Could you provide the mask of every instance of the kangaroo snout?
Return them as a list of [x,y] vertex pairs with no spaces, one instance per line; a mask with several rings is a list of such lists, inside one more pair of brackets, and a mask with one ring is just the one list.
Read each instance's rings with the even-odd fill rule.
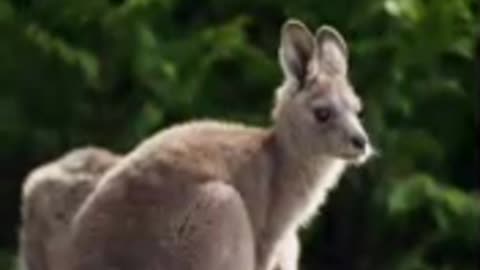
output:
[[357,135],[350,137],[350,141],[352,145],[355,149],[360,151],[364,151],[365,148],[367,143],[367,139],[363,136]]
[[354,135],[351,135],[349,144],[350,142],[351,147],[350,147],[355,153],[352,163],[360,165],[361,164],[365,163],[374,153],[375,152],[369,141],[368,135],[364,134],[358,134]]
[[369,137],[362,124],[359,118],[354,115],[350,113],[345,113],[345,117],[338,120],[342,125],[344,129],[343,143],[344,147],[343,151],[347,153],[346,155],[355,163],[361,160],[365,161],[369,158],[373,151],[372,147],[370,143]]

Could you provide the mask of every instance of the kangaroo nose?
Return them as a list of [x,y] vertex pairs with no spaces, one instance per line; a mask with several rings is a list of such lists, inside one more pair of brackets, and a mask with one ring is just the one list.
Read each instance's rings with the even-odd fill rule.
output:
[[354,136],[351,138],[351,142],[354,147],[358,150],[364,150],[366,143],[366,139],[364,137],[360,136]]

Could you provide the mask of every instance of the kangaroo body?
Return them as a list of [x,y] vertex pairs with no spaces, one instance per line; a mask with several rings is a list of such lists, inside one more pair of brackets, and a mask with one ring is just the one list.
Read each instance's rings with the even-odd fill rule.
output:
[[115,164],[120,157],[106,150],[94,147],[85,147],[68,152],[59,159],[39,167],[31,172],[23,185],[22,202],[22,226],[20,232],[19,244],[20,248],[19,261],[22,269],[37,270],[67,270],[70,264],[66,258],[67,250],[70,246],[70,223],[75,213],[106,170]]
[[[362,106],[347,80],[347,50],[343,38],[330,27],[319,27],[315,36],[299,21],[289,21],[283,26],[280,50],[280,58],[286,81],[278,89],[274,112],[274,124],[269,128],[248,127],[240,124],[200,121],[174,126],[155,135],[143,142],[105,174],[75,216],[72,224],[73,246],[70,258],[73,270],[125,270],[130,269],[147,270],[241,270],[272,270],[279,263],[296,270],[298,250],[296,234],[300,226],[312,218],[349,163],[361,163],[367,159],[371,151],[367,136],[356,115]],[[281,257],[287,253],[295,255]]]
[[[37,168],[29,174],[23,186],[22,203],[22,226],[20,232],[20,242],[19,259],[20,269],[37,270],[61,270],[70,269],[71,263],[68,257],[71,245],[71,222],[73,217],[89,195],[96,187],[100,179],[106,171],[122,158],[104,149],[93,147],[85,147],[70,151],[58,159]],[[284,270],[295,269],[298,253],[298,238],[292,234],[285,244],[285,248],[279,256],[280,258],[276,266],[275,270]]]
[[[295,235],[298,225],[314,213],[316,200],[323,200],[326,190],[333,185],[344,164],[342,160],[327,160],[325,166],[336,164],[334,170],[324,177],[329,177],[320,188],[308,183],[310,174],[318,175],[317,166],[311,166],[307,172],[303,166],[291,169],[292,164],[280,156],[281,150],[271,131],[215,122],[195,122],[169,129],[146,141],[110,171],[83,208],[75,225],[79,236],[76,245],[80,250],[80,254],[88,253],[86,264],[82,263],[80,269],[94,269],[95,264],[112,269],[132,269],[151,261],[148,269],[196,269],[200,262],[208,259],[203,253],[209,249],[212,260],[201,269],[248,269],[254,265],[255,239],[263,239],[264,248],[272,247]],[[181,265],[164,266],[165,261],[176,260],[157,256],[162,247],[162,241],[171,257],[182,256]],[[289,179],[294,180],[295,186],[288,184]],[[123,260],[129,257],[133,260],[127,263]],[[206,246],[197,251],[199,244]],[[280,177],[283,181],[273,182]],[[138,257],[132,256],[132,249]],[[114,250],[120,246],[123,250]],[[131,268],[122,268],[129,264]],[[307,204],[307,211],[302,211]],[[288,242],[285,250],[290,248]]]

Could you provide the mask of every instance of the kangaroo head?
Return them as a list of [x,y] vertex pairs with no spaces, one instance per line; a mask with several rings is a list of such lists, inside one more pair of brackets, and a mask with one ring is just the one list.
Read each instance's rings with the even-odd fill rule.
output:
[[346,43],[341,35],[333,28],[329,26],[320,26],[314,36],[304,24],[296,20],[289,20],[282,26],[279,58],[285,78],[283,85],[277,91],[276,103],[273,113],[276,131],[285,143],[305,155],[328,156],[342,159],[356,164],[365,162],[373,152],[367,135],[358,116],[362,109],[361,101],[354,91],[348,79],[348,51]]

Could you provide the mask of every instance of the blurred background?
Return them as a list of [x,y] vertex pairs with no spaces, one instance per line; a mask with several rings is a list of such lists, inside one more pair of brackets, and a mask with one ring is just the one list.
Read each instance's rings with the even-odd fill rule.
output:
[[382,155],[364,168],[350,170],[313,224],[302,233],[303,244],[302,269],[361,270],[469,270],[477,269],[480,246],[480,181],[474,174],[474,48],[480,34],[479,3],[474,0],[335,0],[245,0],[239,1],[195,0],[0,0],[0,269],[11,269],[16,250],[16,237],[19,221],[19,198],[22,181],[31,169],[60,155],[71,148],[88,144],[103,146],[122,153],[128,151],[145,137],[166,126],[183,120],[206,117],[238,121],[259,125],[269,125],[273,91],[283,78],[276,60],[280,25],[289,17],[299,18],[312,28],[327,23],[339,29],[348,41],[351,51],[351,79],[366,105],[364,121]]

